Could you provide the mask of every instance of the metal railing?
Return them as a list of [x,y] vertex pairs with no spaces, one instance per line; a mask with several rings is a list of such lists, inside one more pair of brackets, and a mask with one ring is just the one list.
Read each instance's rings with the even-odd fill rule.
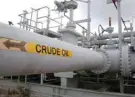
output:
[[[37,30],[44,29],[44,28],[48,30],[53,28],[57,28],[55,27],[59,28],[57,29],[62,28],[63,24],[62,23],[62,18],[65,16],[61,16],[63,15],[53,18],[51,18],[51,12],[54,10],[52,10],[48,7],[47,6],[43,6],[43,7],[35,9],[33,8],[31,8],[31,12],[24,11],[22,14],[19,14],[20,19],[21,18],[19,23],[17,23],[21,26],[19,27],[22,28],[25,30],[36,32]],[[43,11],[44,9],[44,14],[42,17],[39,13]],[[55,22],[57,24],[54,26],[52,26],[51,22]]]

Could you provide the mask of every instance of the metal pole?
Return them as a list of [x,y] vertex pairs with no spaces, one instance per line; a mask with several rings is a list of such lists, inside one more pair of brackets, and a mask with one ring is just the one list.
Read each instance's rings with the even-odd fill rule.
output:
[[121,49],[123,43],[122,40],[123,39],[122,34],[122,29],[121,16],[121,5],[120,4],[121,0],[118,0],[117,2],[118,14],[118,26],[119,38],[119,49]]
[[[119,39],[119,45],[120,53],[120,57],[122,57],[121,53],[122,54],[121,48],[122,49],[123,42],[122,39],[123,39],[122,34],[122,29],[121,16],[121,4],[120,6],[121,0],[117,0],[117,4],[118,16],[118,25]],[[124,93],[124,77],[120,75],[120,92],[123,93]],[[122,66],[122,63],[121,64]]]
[[87,31],[87,35],[86,33],[87,37],[88,42],[90,39],[90,32],[91,30],[90,25],[91,27],[90,20],[90,5],[91,7],[90,3],[91,5],[91,0],[88,0],[88,7],[87,11],[88,9],[88,14],[87,18],[88,18],[87,28],[88,30]]
[[43,80],[44,74],[41,74],[40,77],[40,84],[43,84]]
[[25,85],[27,82],[27,75],[25,75]]
[[67,78],[62,77],[61,80],[61,86],[63,87],[67,87]]
[[132,23],[130,23],[131,33],[131,46],[135,45],[134,44],[134,40],[133,33],[133,27]]

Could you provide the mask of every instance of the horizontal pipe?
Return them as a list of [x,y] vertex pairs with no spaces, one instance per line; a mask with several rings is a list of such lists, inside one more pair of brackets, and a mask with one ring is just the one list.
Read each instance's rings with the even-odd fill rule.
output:
[[83,23],[88,21],[88,19],[82,19],[84,20],[79,20],[73,22],[75,23]]
[[[95,41],[91,41],[91,45],[109,45],[109,41],[111,40],[99,40]],[[131,39],[127,38],[128,39],[124,39],[123,42],[126,43],[131,43]],[[119,40],[113,40],[112,41],[114,44],[118,44],[119,42]]]
[[131,72],[135,72],[135,53],[133,49],[127,49],[128,47],[123,45],[122,50],[122,56],[121,58],[120,51],[121,50],[115,49],[111,49],[104,51],[96,51],[80,47],[64,42],[57,40],[31,32],[26,31],[4,24],[0,23],[0,76],[20,75],[33,74],[49,73],[56,72],[79,71],[77,70],[91,70],[94,72],[98,73],[106,71],[111,72],[118,73],[122,72],[126,76]]
[[[109,39],[110,34],[106,34],[102,35],[101,37],[99,36],[97,36],[97,39],[100,40]],[[124,32],[122,33],[123,37],[123,38],[128,37],[132,36],[131,35],[131,32]],[[112,36],[112,38],[118,38],[119,34],[117,33],[113,33]],[[135,37],[135,32],[133,32],[133,36]],[[94,35],[93,37],[90,38],[93,39],[94,39]]]
[[[44,73],[55,72],[59,72],[74,71],[87,69],[91,70],[96,69],[103,69],[106,62],[106,57],[101,53],[84,48],[83,48],[67,43],[44,36],[34,33],[26,31],[7,25],[0,23],[0,44],[2,48],[1,47],[0,54],[0,75],[18,75],[35,74]],[[17,51],[19,50],[15,47],[18,45],[18,40],[23,42],[20,43],[26,43],[22,50],[24,51]],[[56,51],[61,54],[56,55],[56,52],[53,56],[53,53],[49,54],[49,49],[53,48],[55,49],[52,49]],[[5,48],[3,42],[15,42],[16,44],[17,45],[13,45],[13,43],[5,43],[10,46]],[[8,41],[4,41],[7,40],[3,38],[8,38]],[[63,54],[63,50],[65,54],[64,56]],[[48,52],[47,50],[44,50],[48,48]],[[31,44],[29,47],[28,44]],[[65,56],[66,54],[67,51],[67,56]],[[18,46],[22,46],[22,44]],[[15,46],[14,48],[11,46]],[[32,45],[35,44],[35,46]],[[16,41],[17,39],[17,43]],[[69,52],[70,50],[70,54]]]

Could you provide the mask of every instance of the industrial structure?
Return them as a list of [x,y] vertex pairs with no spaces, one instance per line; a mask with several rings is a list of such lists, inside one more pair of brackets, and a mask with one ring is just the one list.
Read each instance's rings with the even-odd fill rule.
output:
[[[21,18],[19,24],[21,28],[17,28],[11,25],[0,23],[0,76],[4,76],[4,78],[9,78],[9,75],[13,81],[16,75],[19,82],[22,78],[27,84],[28,80],[32,80],[33,77],[40,81],[40,85],[41,84],[47,83],[55,85],[61,85],[67,92],[66,87],[79,88],[88,88],[92,89],[97,88],[96,90],[101,89],[102,91],[106,91],[126,93],[134,93],[133,89],[135,89],[134,84],[135,86],[134,76],[135,78],[135,43],[134,36],[135,38],[135,33],[133,29],[133,24],[131,23],[129,29],[125,24],[124,20],[121,15],[121,4],[122,0],[107,0],[107,4],[114,4],[118,12],[118,33],[113,33],[114,29],[111,24],[111,17],[109,17],[109,27],[105,29],[99,24],[98,31],[99,34],[95,34],[91,32],[91,25],[90,10],[91,0],[84,1],[82,0],[70,0],[61,2],[57,1],[54,2],[57,8],[55,9],[50,9],[49,7],[45,6],[37,9],[31,8],[31,12],[23,11],[23,13],[19,15]],[[87,18],[82,20],[74,21],[74,11],[78,6],[78,2],[86,3],[88,7]],[[120,95],[108,94],[111,96],[104,96],[107,97],[122,97],[125,95],[125,97],[134,97],[131,95],[126,95],[126,94]],[[69,20],[65,28],[63,22],[63,18],[67,18]],[[76,30],[76,26],[78,26],[82,29],[82,33],[78,33]],[[55,95],[51,95],[55,97],[65,97],[65,94],[61,95]],[[80,24],[86,22],[88,27],[86,28]],[[122,22],[124,25],[126,32],[122,32]],[[50,17],[53,12],[55,13],[57,17]],[[41,15],[42,12],[46,12],[47,14]],[[40,77],[35,76],[33,75],[40,75]],[[86,82],[94,82],[92,83],[84,83]],[[79,97],[75,95],[71,97]],[[104,34],[105,31],[109,34]],[[81,89],[80,91],[82,94],[83,92]],[[60,14],[56,14],[57,11]],[[103,96],[100,95],[96,97]],[[55,29],[54,31],[51,29]],[[69,15],[66,14],[69,13]]]

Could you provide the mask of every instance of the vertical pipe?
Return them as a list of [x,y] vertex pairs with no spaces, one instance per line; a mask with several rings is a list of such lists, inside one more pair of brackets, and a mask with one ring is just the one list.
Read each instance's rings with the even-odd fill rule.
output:
[[70,22],[72,25],[73,21],[73,9],[71,7],[70,12]]
[[122,29],[121,16],[121,5],[120,4],[121,0],[118,0],[117,2],[118,14],[118,26],[119,38],[119,49],[121,49],[123,43],[122,40],[123,39],[122,34]]
[[88,0],[88,6],[87,4],[88,10],[87,8],[88,13],[87,16],[88,20],[87,27],[88,31],[87,29],[87,39],[89,42],[90,38],[90,29],[91,31],[90,25],[91,27],[90,20],[90,5],[91,7],[90,3],[91,5],[91,0]]

